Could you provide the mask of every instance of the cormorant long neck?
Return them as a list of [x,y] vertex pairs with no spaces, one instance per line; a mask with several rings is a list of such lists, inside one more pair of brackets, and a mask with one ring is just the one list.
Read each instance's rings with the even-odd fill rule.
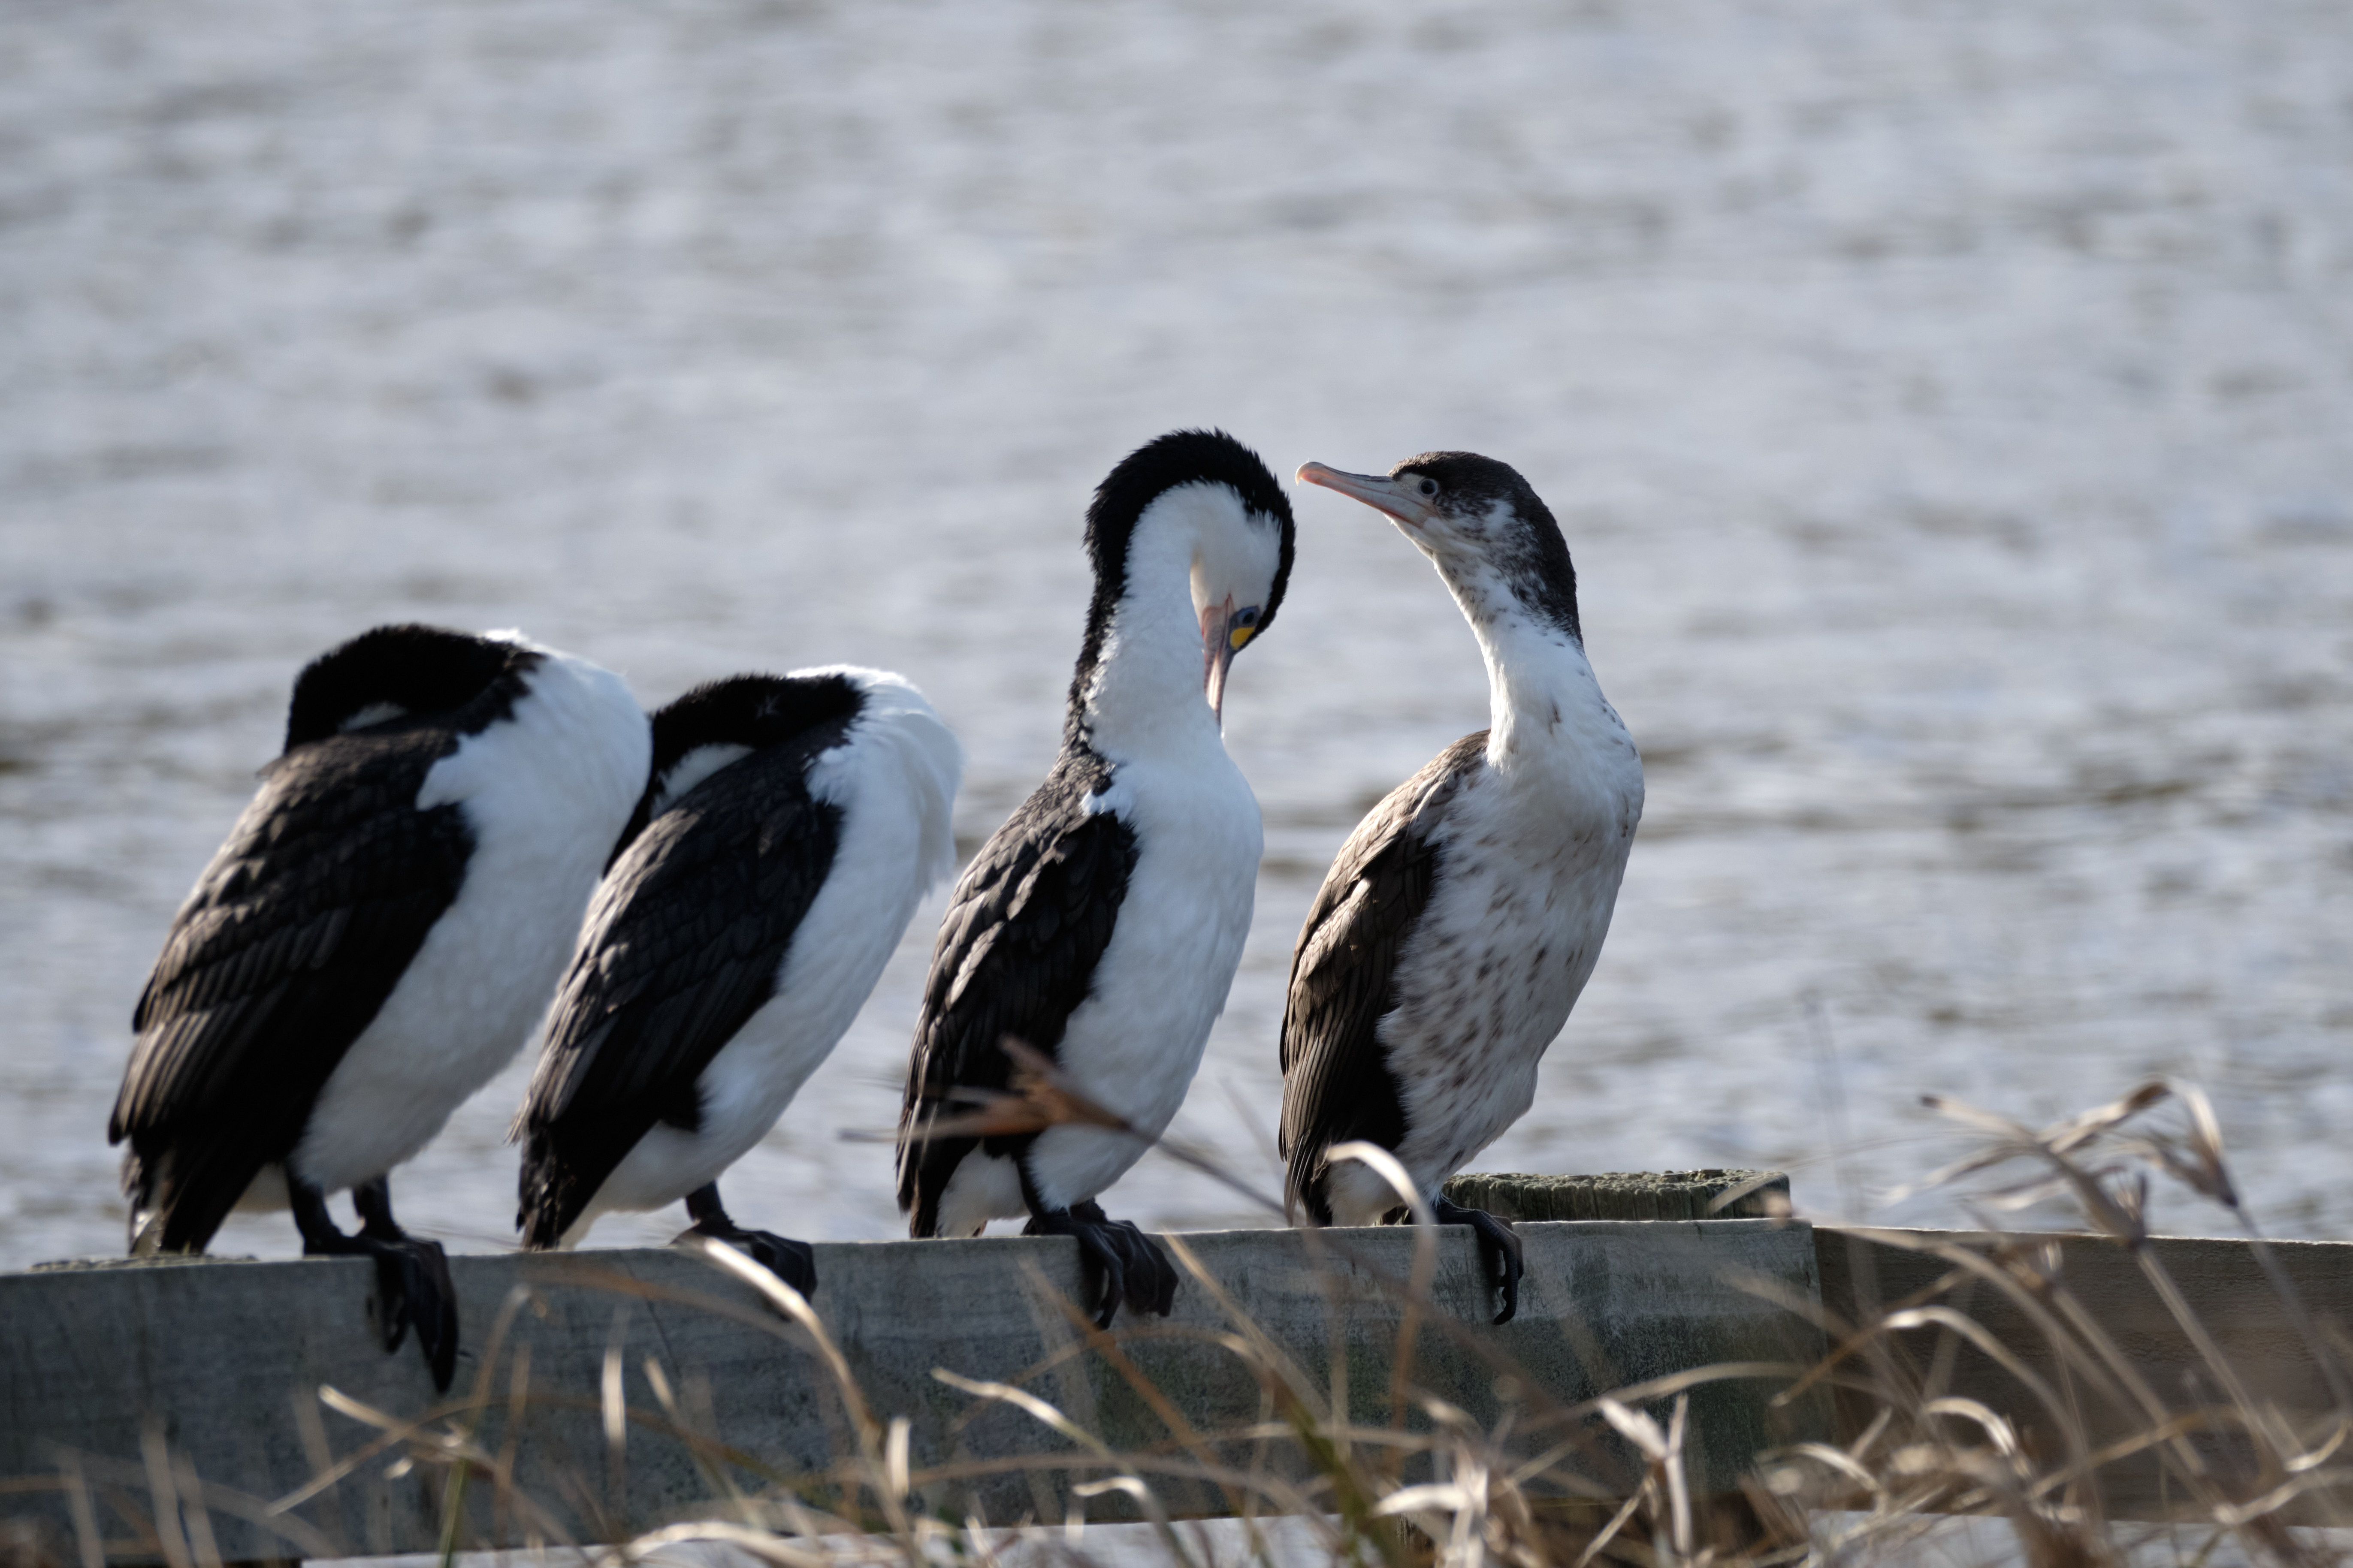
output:
[[1490,678],[1491,720],[1487,758],[1493,765],[1508,770],[1515,759],[1577,742],[1589,717],[1598,719],[1605,704],[1577,629],[1574,584],[1546,584],[1540,606],[1525,603],[1517,584],[1484,561],[1440,561],[1440,570],[1478,638]]
[[[1083,658],[1073,681],[1065,742],[1085,743],[1112,760],[1201,744],[1221,745],[1217,720],[1203,693],[1203,638],[1192,602],[1193,553],[1189,541],[1179,529],[1145,525],[1130,541],[1121,596],[1109,609],[1107,626],[1091,662]],[[1099,579],[1097,594],[1108,591]]]

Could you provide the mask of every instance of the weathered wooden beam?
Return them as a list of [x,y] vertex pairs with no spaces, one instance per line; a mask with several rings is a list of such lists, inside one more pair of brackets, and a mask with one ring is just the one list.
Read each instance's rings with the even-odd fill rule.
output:
[[[26,1517],[69,1562],[86,1531],[115,1563],[185,1562],[190,1532],[205,1529],[227,1559],[411,1551],[522,1542],[535,1533],[594,1542],[725,1506],[726,1490],[813,1487],[856,1445],[841,1397],[802,1333],[780,1325],[749,1286],[681,1251],[453,1257],[466,1353],[452,1398],[438,1401],[414,1346],[386,1356],[369,1337],[370,1264],[353,1259],[122,1265],[0,1276],[0,1515]],[[1027,1386],[1118,1451],[1187,1458],[1149,1398],[1073,1327],[1060,1302],[1081,1289],[1078,1249],[1068,1238],[818,1245],[818,1310],[876,1415],[910,1417],[915,1468],[952,1466],[917,1489],[924,1508],[1060,1520],[1071,1485],[1112,1473],[1018,1409],[979,1402],[934,1378],[934,1369]],[[1468,1232],[1442,1231],[1433,1300],[1448,1321],[1419,1331],[1413,1382],[1487,1421],[1510,1400],[1538,1410],[1665,1374],[1726,1362],[1810,1363],[1822,1350],[1817,1326],[1752,1290],[1757,1280],[1803,1303],[1816,1291],[1813,1240],[1804,1226],[1748,1220],[1524,1225],[1528,1273],[1517,1322],[1486,1331],[1492,1302]],[[1410,1268],[1409,1231],[1203,1233],[1181,1237],[1228,1299],[1188,1279],[1170,1320],[1118,1324],[1123,1356],[1198,1432],[1241,1427],[1282,1406],[1225,1337],[1244,1331],[1293,1368],[1311,1405],[1342,1394],[1356,1422],[1385,1422],[1402,1309],[1391,1285]],[[1728,1489],[1760,1444],[1827,1433],[1828,1407],[1768,1411],[1769,1381],[1707,1383],[1693,1390],[1694,1465],[1702,1488]],[[512,1488],[478,1475],[458,1498],[447,1475],[350,1413],[366,1408],[512,1456]],[[1162,1488],[1173,1512],[1223,1511],[1219,1489],[1172,1478]],[[607,1447],[602,1409],[609,1354],[629,1424],[619,1457]],[[669,1384],[684,1425],[710,1439],[702,1454],[672,1430],[647,1363]],[[301,1489],[334,1465],[348,1470],[316,1496]],[[1116,1495],[1086,1505],[1092,1517],[1123,1517]],[[1214,1455],[1247,1465],[1250,1445],[1227,1442]],[[1624,1460],[1621,1450],[1596,1452],[1596,1479]]]
[[[2044,1321],[2071,1322],[2063,1304],[2051,1298],[2047,1321],[1990,1279],[1937,1291],[1940,1281],[1972,1277],[1937,1248],[1960,1248],[1980,1257],[2015,1256],[2051,1276],[2149,1390],[2173,1413],[2229,1405],[2223,1384],[2133,1254],[2114,1242],[2093,1236],[1918,1231],[1875,1232],[1821,1226],[1815,1230],[1825,1310],[1848,1324],[1866,1321],[1875,1311],[1935,1300],[1957,1308],[2057,1394],[2094,1450],[2147,1431],[2155,1425],[2143,1406],[2102,1396],[2096,1383],[2066,1366]],[[2317,1441],[2334,1426],[2333,1402],[2322,1370],[2245,1241],[2165,1237],[2148,1243],[2150,1256],[2169,1276],[2248,1394]],[[1925,1391],[1971,1397],[2010,1420],[2040,1465],[2055,1468],[2068,1458],[2066,1425],[2021,1379],[1957,1333],[1930,1325],[1891,1335],[1899,1373],[1919,1379]],[[2273,1244],[2295,1292],[2340,1348],[2353,1319],[2353,1243],[2292,1241]],[[2199,1510],[2150,1450],[2142,1450],[2098,1467],[2099,1489],[2112,1518],[2145,1521],[2199,1517]],[[2198,1431],[2190,1440],[2228,1496],[2249,1498],[2286,1478],[2266,1478],[2250,1468],[2248,1447],[2228,1435],[2225,1425]],[[2353,1489],[2337,1483],[2306,1494],[2287,1516],[2292,1523],[2353,1524]],[[1877,1394],[1846,1388],[1836,1396],[1841,1443],[1853,1441],[1879,1409]],[[1860,1356],[1849,1363],[1855,1373],[1885,1381]],[[2088,1345],[2080,1328],[2065,1331]]]

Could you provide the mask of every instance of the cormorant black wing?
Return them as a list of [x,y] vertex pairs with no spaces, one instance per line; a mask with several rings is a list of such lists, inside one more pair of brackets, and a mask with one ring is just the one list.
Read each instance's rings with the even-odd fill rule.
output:
[[1376,1034],[1379,1019],[1397,1005],[1395,973],[1398,957],[1430,899],[1438,866],[1437,817],[1458,775],[1486,748],[1487,733],[1482,731],[1459,741],[1387,796],[1355,828],[1329,869],[1295,944],[1279,1049],[1285,1081],[1278,1149],[1286,1158],[1286,1205],[1324,1224],[1331,1216],[1320,1188],[1324,1151],[1341,1142],[1361,1138],[1395,1151],[1406,1133],[1401,1093]]
[[957,1100],[958,1089],[1005,1090],[1014,1069],[1000,1043],[1008,1035],[1050,1055],[1057,1051],[1070,1016],[1087,997],[1138,857],[1134,831],[1110,811],[1088,811],[1089,797],[1108,784],[1107,772],[1095,758],[1074,754],[1060,761],[1044,784],[987,844],[955,886],[931,962],[900,1121],[898,1199],[916,1237],[936,1234],[940,1200],[957,1165],[978,1142],[991,1154],[1018,1154],[1034,1135],[929,1138],[929,1124],[974,1109]]
[[722,767],[649,823],[618,857],[595,894],[572,964],[551,1012],[542,1055],[517,1128],[525,1140],[519,1220],[530,1247],[556,1246],[617,1166],[658,1121],[692,1131],[700,1125],[699,1078],[723,1047],[772,996],[794,935],[824,884],[839,841],[842,808],[811,795],[807,771],[820,753],[841,742],[846,722],[826,722]]
[[163,1251],[202,1249],[260,1169],[292,1153],[317,1097],[351,1045],[374,1019],[462,884],[473,837],[456,803],[418,811],[415,803],[433,763],[459,743],[451,731],[435,724],[337,736],[297,747],[265,769],[263,784],[179,911],[133,1015],[136,1042],[109,1125],[110,1142],[131,1142],[122,1177],[134,1211],[157,1215]]

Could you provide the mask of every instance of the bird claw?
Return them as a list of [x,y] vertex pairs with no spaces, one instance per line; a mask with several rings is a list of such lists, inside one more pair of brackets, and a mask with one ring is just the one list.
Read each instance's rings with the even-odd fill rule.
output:
[[1178,1278],[1176,1268],[1164,1250],[1132,1222],[1109,1220],[1099,1205],[1089,1200],[1064,1210],[1032,1215],[1023,1235],[1065,1235],[1077,1240],[1090,1272],[1099,1277],[1097,1327],[1108,1330],[1123,1302],[1135,1311],[1166,1317],[1172,1310]]
[[392,1215],[388,1185],[383,1177],[353,1186],[353,1205],[364,1224],[356,1236],[342,1232],[332,1221],[321,1188],[290,1177],[289,1188],[305,1256],[369,1257],[375,1262],[375,1291],[368,1310],[387,1354],[398,1351],[413,1324],[438,1392],[446,1393],[453,1382],[459,1339],[457,1297],[442,1245],[403,1232]]
[[456,1295],[443,1248],[438,1242],[410,1237],[395,1240],[362,1236],[355,1249],[371,1255],[375,1262],[377,1324],[386,1354],[398,1351],[413,1324],[438,1392],[447,1393],[453,1380],[459,1342]]
[[1434,1205],[1434,1218],[1439,1225],[1464,1225],[1474,1229],[1488,1282],[1501,1290],[1504,1306],[1491,1322],[1498,1327],[1514,1320],[1518,1306],[1518,1287],[1524,1276],[1523,1245],[1509,1223],[1483,1211],[1456,1205],[1441,1197]]
[[722,1217],[702,1219],[678,1237],[702,1237],[725,1243],[746,1255],[807,1299],[815,1296],[818,1282],[812,1245],[765,1231],[744,1228]]

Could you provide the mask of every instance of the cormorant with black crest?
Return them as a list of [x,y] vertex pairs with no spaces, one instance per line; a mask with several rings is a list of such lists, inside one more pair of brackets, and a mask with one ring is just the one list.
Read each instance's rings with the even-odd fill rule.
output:
[[[1165,1314],[1176,1285],[1172,1262],[1131,1223],[1109,1221],[1096,1200],[1165,1129],[1184,1098],[1230,986],[1250,921],[1263,833],[1256,799],[1221,742],[1221,705],[1230,660],[1275,618],[1293,562],[1293,527],[1288,499],[1257,456],[1223,432],[1177,431],[1153,440],[1120,462],[1099,487],[1087,513],[1086,541],[1095,581],[1059,757],[1044,783],[980,850],[957,884],[932,961],[900,1122],[899,1200],[915,1237],[977,1235],[992,1218],[1028,1216],[1027,1234],[1072,1235],[1102,1283],[1098,1319],[1107,1326],[1121,1302]],[[1006,1090],[1016,1078],[1007,1037],[1050,1056],[1070,1088],[1125,1120],[1134,1131],[1075,1122],[982,1135],[953,1131],[966,1090]]]
[[838,666],[778,677],[742,676],[701,686],[655,714],[653,776],[629,838],[598,889],[545,1031],[542,1058],[515,1132],[525,1142],[518,1224],[532,1248],[575,1242],[603,1211],[646,1211],[684,1199],[697,1234],[735,1244],[805,1294],[817,1283],[807,1244],[735,1225],[720,1204],[717,1178],[762,1139],[857,1016],[923,896],[955,866],[951,807],[962,770],[961,747],[924,698],[898,675]]
[[[137,1038],[111,1121],[109,1141],[122,1143],[133,1252],[202,1252],[233,1208],[291,1208],[307,1253],[373,1256],[387,1351],[414,1325],[438,1388],[449,1385],[458,1348],[456,1307],[440,1245],[405,1234],[392,1216],[388,1173],[416,1154],[522,1047],[553,991],[591,890],[644,787],[651,748],[647,718],[617,675],[509,632],[474,636],[414,625],[375,628],[319,658],[296,680],[282,752],[178,913],[134,1014]],[[362,1225],[354,1236],[335,1226],[326,1199],[348,1187]]]
[[1491,728],[1460,740],[1378,804],[1356,828],[1330,868],[1295,945],[1280,1048],[1285,1080],[1281,1134],[1290,1207],[1321,1224],[1371,1225],[1399,1212],[1402,1198],[1366,1163],[1327,1160],[1334,1144],[1363,1139],[1392,1152],[1442,1223],[1472,1225],[1503,1300],[1498,1324],[1514,1315],[1521,1269],[1519,1240],[1498,1218],[1446,1202],[1440,1186],[1533,1104],[1539,1058],[1565,1024],[1600,954],[1644,799],[1641,759],[1623,722],[1603,696],[1585,651],[1570,554],[1553,516],[1515,469],[1474,453],[1436,452],[1409,459],[1380,478],[1305,464],[1297,476],[1381,510],[1430,559],[1474,630],[1490,673]]

